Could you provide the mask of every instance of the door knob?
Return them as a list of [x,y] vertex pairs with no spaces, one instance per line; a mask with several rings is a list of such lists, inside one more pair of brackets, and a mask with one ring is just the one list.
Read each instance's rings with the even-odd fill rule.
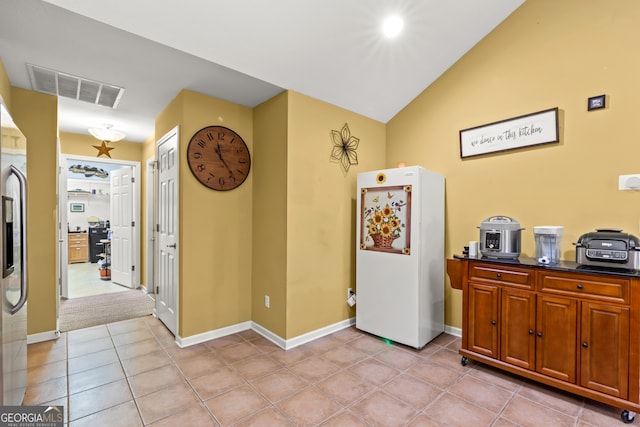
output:
[[166,246],[169,248],[175,248],[173,249],[177,248],[177,244],[175,242],[174,244],[168,245]]

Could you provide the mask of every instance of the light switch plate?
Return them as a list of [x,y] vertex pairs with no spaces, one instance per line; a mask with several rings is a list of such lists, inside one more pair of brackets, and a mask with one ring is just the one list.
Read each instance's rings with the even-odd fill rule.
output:
[[619,175],[619,190],[640,190],[640,174],[633,174],[629,175]]

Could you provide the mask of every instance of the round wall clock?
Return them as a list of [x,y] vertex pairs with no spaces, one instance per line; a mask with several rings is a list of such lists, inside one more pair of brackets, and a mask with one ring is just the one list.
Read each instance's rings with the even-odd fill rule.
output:
[[192,173],[200,183],[214,190],[224,191],[233,189],[241,185],[246,179],[249,173],[251,165],[251,160],[248,148],[244,141],[237,133],[230,129],[222,126],[208,126],[196,132],[191,138],[187,148],[187,161]]

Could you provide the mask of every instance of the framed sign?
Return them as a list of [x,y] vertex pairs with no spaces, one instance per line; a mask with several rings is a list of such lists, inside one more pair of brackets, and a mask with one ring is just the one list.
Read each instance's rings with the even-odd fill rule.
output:
[[85,211],[85,207],[84,203],[71,203],[70,206],[70,211],[73,212],[83,212]]
[[531,146],[559,142],[558,117],[558,107],[551,109],[512,118],[475,127],[460,131],[460,152],[461,158],[483,155],[489,153],[516,149]]

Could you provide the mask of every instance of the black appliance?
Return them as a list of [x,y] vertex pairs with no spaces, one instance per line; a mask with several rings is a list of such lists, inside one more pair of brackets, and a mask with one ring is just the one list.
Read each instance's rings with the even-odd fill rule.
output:
[[104,253],[104,244],[99,241],[107,239],[108,229],[107,227],[89,227],[89,259],[91,263],[97,263],[101,259],[100,254]]
[[640,240],[635,236],[625,233],[617,229],[598,229],[594,232],[586,233],[581,236],[576,244],[576,262],[582,265],[604,267],[631,269],[636,270],[640,269]]

